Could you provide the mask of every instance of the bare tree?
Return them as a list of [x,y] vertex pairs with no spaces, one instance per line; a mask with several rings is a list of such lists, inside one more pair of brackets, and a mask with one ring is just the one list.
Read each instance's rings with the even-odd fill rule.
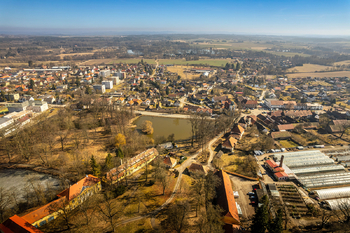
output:
[[190,210],[190,206],[188,202],[179,202],[175,204],[173,204],[167,209],[166,214],[167,218],[166,219],[163,223],[164,227],[170,230],[175,231],[178,233],[184,232],[188,229],[185,228],[188,226],[188,215]]
[[159,171],[158,179],[162,186],[162,194],[163,196],[165,194],[165,190],[168,186],[170,182],[169,175],[168,175],[166,170],[163,168],[162,167]]
[[119,212],[116,203],[108,193],[104,193],[102,196],[101,203],[102,204],[98,205],[97,209],[100,215],[105,222],[109,224],[113,232],[115,232],[116,228],[115,224],[119,215]]
[[6,219],[7,215],[6,213],[7,213],[9,209],[8,208],[11,202],[11,196],[4,188],[0,188],[0,222],[2,222]]

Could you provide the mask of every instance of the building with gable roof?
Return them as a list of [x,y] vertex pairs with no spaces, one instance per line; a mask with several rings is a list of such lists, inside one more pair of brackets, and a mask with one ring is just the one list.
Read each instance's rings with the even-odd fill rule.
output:
[[223,210],[222,215],[223,216],[222,220],[225,224],[225,229],[230,228],[235,228],[237,229],[241,223],[239,217],[239,215],[234,196],[230,178],[228,174],[221,170],[215,173],[215,175],[217,175],[221,181],[219,186],[217,187],[216,192],[217,195],[216,202],[221,208]]
[[14,215],[1,224],[0,225],[0,232],[3,233],[43,233],[42,231],[36,228],[32,225],[26,221],[22,218],[16,215]]

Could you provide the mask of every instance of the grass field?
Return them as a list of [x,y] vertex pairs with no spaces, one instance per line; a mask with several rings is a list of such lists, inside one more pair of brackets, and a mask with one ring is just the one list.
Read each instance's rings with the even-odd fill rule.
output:
[[295,147],[300,146],[292,141],[284,140],[280,140],[279,142],[283,148],[288,148]]
[[302,66],[298,66],[288,69],[287,72],[312,72],[326,70],[327,68],[331,68],[331,66],[326,66],[314,64],[305,64]]
[[290,78],[307,77],[318,77],[322,78],[327,77],[350,77],[350,71],[337,71],[333,72],[310,72],[300,73],[288,74],[286,75]]

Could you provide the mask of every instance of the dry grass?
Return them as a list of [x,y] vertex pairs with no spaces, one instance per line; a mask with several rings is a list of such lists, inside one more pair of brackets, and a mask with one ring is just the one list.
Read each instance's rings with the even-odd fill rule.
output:
[[145,219],[147,218],[143,219],[123,225],[118,227],[117,232],[122,233],[129,233],[142,232],[146,233],[147,232],[152,232],[153,230],[153,229],[151,225],[150,220],[149,218]]
[[350,77],[350,71],[337,71],[333,72],[309,72],[301,73],[287,74],[288,77],[291,78],[311,77],[318,77],[322,78],[327,77],[346,77],[344,76]]
[[340,65],[350,65],[350,60],[344,60],[346,61],[335,62],[334,64],[335,66]]
[[62,59],[66,56],[75,56],[88,55],[92,55],[95,53],[93,52],[89,52],[85,53],[76,53],[62,54],[57,55]]
[[190,67],[184,66],[173,66],[171,67],[167,67],[167,69],[168,71],[176,73],[181,76],[182,79],[191,79],[201,76],[198,74],[194,74],[187,72],[185,74],[184,70],[185,71],[192,68],[190,65]]
[[312,72],[326,70],[327,68],[331,68],[331,66],[327,66],[312,64],[305,64],[302,66],[298,66],[288,69],[287,72],[303,72]]

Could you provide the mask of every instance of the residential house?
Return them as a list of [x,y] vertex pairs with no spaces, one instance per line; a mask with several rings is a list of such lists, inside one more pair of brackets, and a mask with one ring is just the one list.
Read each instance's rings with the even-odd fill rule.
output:
[[238,140],[240,140],[242,137],[245,131],[243,127],[237,124],[237,125],[234,126],[231,131],[231,135]]
[[206,173],[203,166],[201,164],[193,163],[191,165],[184,170],[184,173],[188,175],[191,175],[191,173],[195,173],[197,172],[205,174]]
[[243,100],[241,103],[243,108],[246,108],[253,109],[257,108],[258,104],[258,103],[257,101],[249,100]]
[[175,167],[175,166],[177,163],[176,159],[168,156],[164,158],[163,162],[168,168],[172,168]]
[[271,137],[275,140],[285,140],[290,138],[291,136],[291,134],[287,131],[281,131],[277,132],[273,132],[271,133]]
[[235,144],[237,143],[237,139],[236,139],[230,135],[222,144],[221,147],[223,149],[229,150],[229,151],[233,152]]

